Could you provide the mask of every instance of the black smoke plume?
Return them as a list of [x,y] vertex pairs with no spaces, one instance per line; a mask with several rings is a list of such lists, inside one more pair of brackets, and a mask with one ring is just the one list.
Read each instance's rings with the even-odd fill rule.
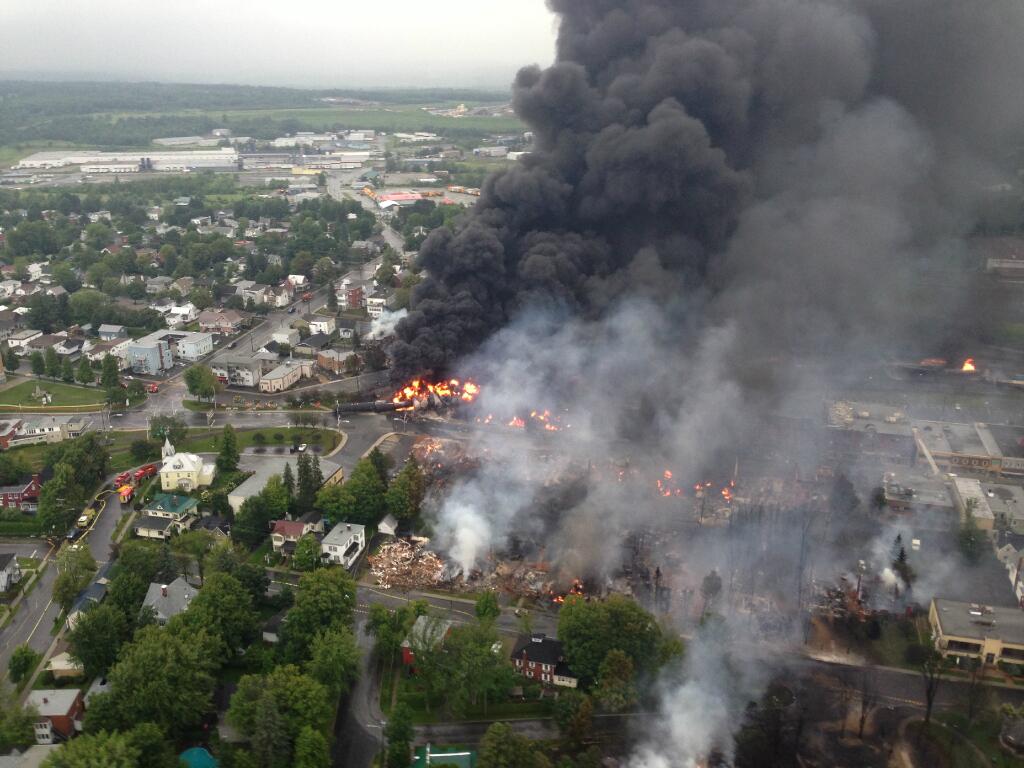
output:
[[744,349],[818,355],[877,348],[880,331],[889,345],[928,345],[971,332],[970,319],[958,310],[966,289],[945,270],[959,259],[986,189],[1005,180],[1001,164],[1023,124],[1024,6],[1014,0],[967,4],[933,0],[550,0],[561,19],[556,63],[549,68],[525,67],[514,80],[514,107],[536,136],[533,154],[486,181],[479,203],[456,231],[438,230],[424,243],[419,260],[430,276],[418,289],[392,350],[397,376],[446,369],[522,312],[551,308],[582,319],[600,318],[623,298],[638,296],[660,302],[700,298],[701,312],[710,318],[737,320]]

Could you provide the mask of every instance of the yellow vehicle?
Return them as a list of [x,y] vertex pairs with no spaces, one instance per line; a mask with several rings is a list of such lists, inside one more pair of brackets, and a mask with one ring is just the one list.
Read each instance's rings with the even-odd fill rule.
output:
[[84,511],[77,521],[77,527],[82,528],[88,527],[90,525],[96,514],[96,510],[91,507]]

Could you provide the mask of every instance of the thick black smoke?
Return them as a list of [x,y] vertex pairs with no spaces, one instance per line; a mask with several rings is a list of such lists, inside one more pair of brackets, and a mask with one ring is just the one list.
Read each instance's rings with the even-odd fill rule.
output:
[[447,368],[526,309],[550,308],[586,319],[601,317],[626,296],[662,302],[701,295],[703,311],[716,321],[735,319],[745,346],[762,351],[830,353],[851,345],[871,346],[881,331],[889,343],[932,343],[964,331],[956,305],[964,293],[947,279],[923,286],[919,276],[955,263],[985,187],[1004,180],[999,164],[1024,119],[1024,4],[1011,0],[964,4],[929,0],[549,0],[561,20],[556,64],[545,70],[529,66],[519,72],[514,85],[515,109],[535,133],[535,150],[526,160],[486,181],[479,204],[457,231],[438,230],[422,246],[421,262],[428,272],[392,349],[397,376]]

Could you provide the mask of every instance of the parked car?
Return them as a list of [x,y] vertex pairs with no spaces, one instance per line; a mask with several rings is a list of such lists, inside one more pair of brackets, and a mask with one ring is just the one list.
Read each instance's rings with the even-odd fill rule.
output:
[[301,453],[301,452],[305,452],[307,449],[307,444],[303,443],[298,446],[297,450]]

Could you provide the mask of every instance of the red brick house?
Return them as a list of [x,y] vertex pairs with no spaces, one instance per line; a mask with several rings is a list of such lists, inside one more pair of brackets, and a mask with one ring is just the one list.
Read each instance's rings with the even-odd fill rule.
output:
[[511,655],[516,672],[525,677],[547,685],[576,688],[579,682],[566,663],[560,642],[541,633],[520,637]]
[[7,509],[17,509],[23,511],[36,511],[41,485],[40,474],[33,474],[29,480],[13,485],[0,487],[0,507]]
[[56,744],[67,740],[81,730],[84,701],[81,689],[48,689],[32,691],[28,698],[27,704],[38,712],[38,718],[34,725],[36,744],[47,745]]

